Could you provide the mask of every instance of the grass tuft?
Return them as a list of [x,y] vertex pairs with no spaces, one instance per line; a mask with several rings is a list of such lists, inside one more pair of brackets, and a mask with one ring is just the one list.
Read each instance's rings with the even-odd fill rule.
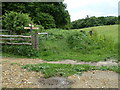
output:
[[41,64],[28,64],[21,67],[24,69],[28,69],[26,70],[31,71],[41,72],[43,73],[45,78],[47,78],[55,76],[61,76],[65,77],[76,74],[81,75],[83,72],[93,70],[105,70],[103,71],[107,70],[112,71],[119,73],[120,73],[119,68],[118,66],[99,66],[101,67],[96,66],[84,65],[78,65],[64,64],[53,64],[43,63]]

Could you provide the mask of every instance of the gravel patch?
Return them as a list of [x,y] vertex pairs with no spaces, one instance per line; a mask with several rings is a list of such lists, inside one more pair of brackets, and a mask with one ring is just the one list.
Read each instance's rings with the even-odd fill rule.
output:
[[43,76],[40,72],[28,72],[28,71],[24,69],[20,69],[22,68],[18,65],[16,64],[11,65],[11,63],[6,61],[7,62],[3,62],[2,65],[2,87],[7,88],[42,88],[39,83],[38,81],[38,77],[39,78]]
[[[84,64],[84,62],[77,62],[73,60],[57,61],[57,63],[56,62],[49,62],[38,59],[30,59],[10,58],[2,58],[2,66],[1,64],[0,68],[2,68],[2,87],[7,88],[65,88],[69,87],[74,88],[118,88],[118,80],[118,74],[114,72],[110,71],[98,71],[100,70],[84,72],[81,76],[75,75],[70,76],[66,78],[64,77],[52,77],[47,79],[43,78],[43,74],[39,72],[32,72],[34,71],[29,72],[25,69],[21,69],[21,67],[20,65],[30,64],[45,63],[54,63],[58,64],[58,63],[65,64]],[[103,61],[102,64],[99,61],[99,63],[95,65],[103,65]],[[110,64],[112,62],[111,66],[112,64],[113,66],[113,62],[111,61],[109,61]],[[109,63],[105,64],[104,62],[104,65],[106,65]],[[11,64],[12,63],[14,64]]]
[[117,82],[120,82],[120,78],[118,78],[118,74],[114,72],[110,71],[103,71],[95,70],[97,71],[92,71],[84,72],[81,76],[75,75],[67,77],[71,80],[74,81],[74,82],[71,87],[74,88],[118,88],[118,84],[120,84]]

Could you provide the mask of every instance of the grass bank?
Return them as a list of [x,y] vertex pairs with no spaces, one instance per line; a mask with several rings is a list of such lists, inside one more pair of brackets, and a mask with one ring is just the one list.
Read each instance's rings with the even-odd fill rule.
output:
[[[117,58],[117,54],[118,38],[118,25],[112,25],[110,26],[102,26],[96,27],[86,28],[75,30],[63,30],[55,29],[47,30],[44,32],[49,32],[49,38],[46,40],[42,40],[41,38],[40,52],[41,50],[39,57],[40,55],[40,58],[50,61],[61,60],[65,59],[69,59],[85,61],[96,61],[105,60],[105,59],[113,57],[113,58]],[[90,36],[88,35],[88,31],[92,31],[91,30],[94,32],[93,36]],[[86,31],[87,35],[79,32],[82,31],[80,30]]]
[[[39,51],[37,52],[33,50],[29,47],[23,47],[13,46],[7,47],[9,46],[3,46],[3,56],[4,54],[5,53],[14,54],[18,56],[23,56],[31,58],[31,57],[34,58],[36,57],[45,60],[50,61],[54,61],[68,59],[84,61],[90,61],[95,62],[103,60],[105,60],[108,58],[117,58],[118,53],[118,25],[113,25],[109,26],[103,26],[87,28],[75,30],[69,30],[53,29],[49,29],[44,31],[44,32],[48,32],[49,34],[48,38],[46,39],[44,35],[40,35],[39,38]],[[91,30],[94,32],[92,36],[90,36],[88,31],[92,31]],[[80,32],[81,30],[86,31],[84,32]]]

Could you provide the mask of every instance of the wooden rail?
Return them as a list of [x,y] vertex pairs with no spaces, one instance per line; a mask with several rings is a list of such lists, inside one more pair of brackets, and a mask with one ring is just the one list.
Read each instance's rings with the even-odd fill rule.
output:
[[37,33],[40,35],[47,35],[47,39],[48,37],[48,33],[44,32],[46,33]]
[[49,34],[47,33],[37,33],[42,35],[43,34]]
[[[0,35],[1,38],[0,39],[2,41],[6,41],[4,42],[0,42],[0,44],[5,45],[32,45],[33,48],[37,50],[39,50],[39,42],[38,35],[44,34],[47,35],[48,38],[48,33],[39,33],[35,32],[34,34],[30,36],[16,35]],[[8,41],[28,41],[32,43],[24,42],[20,43],[10,42],[5,42]]]
[[[31,45],[34,49],[38,50],[39,49],[38,46],[39,45],[38,40],[38,35],[37,37],[38,33],[36,31],[35,34],[31,36],[15,35],[0,35],[1,39],[0,37],[0,41],[3,41],[1,42],[0,43],[0,44],[5,45]],[[6,42],[7,41],[27,41],[25,42],[20,43],[14,42]],[[30,43],[28,43],[29,40]],[[5,42],[3,42],[4,40]]]
[[31,36],[27,36],[19,35],[0,35],[0,37],[16,37],[27,38],[31,38]]
[[20,43],[10,42],[0,42],[0,44],[5,45],[32,45],[32,38],[31,40],[32,36],[28,36],[18,35],[0,35],[1,38],[0,39],[2,41],[31,41],[31,43],[24,42]]
[[19,38],[0,38],[0,40],[5,41],[31,41],[31,39],[27,39]]
[[4,42],[0,42],[0,44],[5,45],[32,45],[32,43],[14,43]]
[[7,32],[9,31],[7,30],[0,30],[0,32],[8,31]]
[[0,29],[0,32],[8,31],[10,30]]

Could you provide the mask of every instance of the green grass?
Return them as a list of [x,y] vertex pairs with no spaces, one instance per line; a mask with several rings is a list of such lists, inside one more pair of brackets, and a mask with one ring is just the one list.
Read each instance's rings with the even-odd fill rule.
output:
[[64,53],[57,54],[53,54],[46,56],[41,56],[40,58],[44,59],[42,60],[50,61],[54,61],[63,60],[67,59],[80,61],[91,62],[95,62],[102,61],[103,59],[103,61],[110,58],[114,58],[115,59],[116,58],[117,60],[116,54],[111,54],[113,53],[109,54],[104,54],[100,55],[92,54],[83,54],[75,52],[62,52]]
[[11,57],[18,58],[32,58],[32,59],[35,58],[33,59],[38,58],[34,56],[34,58],[33,56],[31,57],[19,55],[17,54],[18,55],[10,53],[6,53],[2,52],[1,56],[4,57],[8,57],[13,58]]
[[12,63],[9,65],[16,65],[21,66],[20,63]]
[[117,43],[118,43],[118,25],[107,25],[105,26],[100,26],[87,28],[79,29],[75,29],[79,31],[79,30],[90,31],[90,30],[97,31],[98,34],[100,35],[104,35],[109,38],[112,39]]
[[[102,26],[87,28],[80,29],[74,30],[66,30],[50,29],[45,31],[45,32],[49,32],[49,39],[47,40],[40,41],[41,43],[40,48],[41,48],[39,57],[42,59],[49,61],[54,61],[68,59],[84,61],[90,61],[94,62],[104,60],[108,58],[116,58],[117,60],[117,55],[118,55],[117,51],[118,39],[118,25],[110,25],[108,26]],[[93,42],[91,39],[92,45],[88,45],[86,44],[88,43],[84,42],[86,38],[83,38],[84,41],[80,44],[79,40],[77,40],[73,39],[74,43],[76,44],[76,47],[72,47],[74,48],[73,49],[69,48],[69,45],[67,42],[67,38],[70,36],[75,36],[75,33],[79,33],[80,31],[81,30],[88,31],[92,30],[97,33],[98,38],[97,36],[93,37],[93,39],[97,41]],[[87,49],[79,49],[80,45],[81,46]],[[104,42],[103,38],[108,39]],[[72,50],[77,48],[78,46],[78,50]],[[89,53],[88,49],[91,50]],[[98,47],[99,49],[94,49]],[[70,44],[71,47],[73,45],[71,44]],[[97,44],[94,43],[98,42]],[[89,41],[88,39],[87,41]],[[71,42],[71,39],[70,40]],[[99,46],[98,44],[99,43]],[[103,44],[105,45],[102,45]],[[85,46],[87,47],[84,47]],[[106,48],[107,47],[109,48]],[[104,49],[105,48],[107,49]],[[46,50],[43,50],[44,49]],[[113,49],[115,50],[112,50]]]
[[84,65],[78,65],[64,64],[50,64],[44,63],[42,64],[28,64],[21,67],[24,69],[28,69],[26,70],[31,71],[42,72],[43,73],[45,78],[56,76],[64,76],[65,77],[76,74],[81,75],[82,73],[83,72],[93,70],[105,70],[103,71],[108,70],[113,71],[119,73],[120,73],[119,67],[117,66],[99,66],[101,67],[96,66]]
[[[27,48],[23,47],[20,47],[20,50],[18,46],[13,49],[13,47],[10,48],[6,47],[3,50],[7,52],[5,52],[3,52],[3,56],[8,54],[8,56],[12,56],[10,55],[13,53],[19,56],[28,57],[26,56],[27,54],[29,58],[34,58],[36,57],[44,60],[51,61],[55,61],[69,59],[81,61],[85,61],[90,62],[88,61],[95,62],[108,59],[109,58],[116,58],[117,60],[118,50],[118,25],[111,25],[107,26],[102,26],[86,28],[74,30],[68,30],[54,29],[50,29],[43,31],[49,33],[49,35],[48,39],[41,35],[39,37],[39,49],[38,53],[36,52],[32,52],[35,50],[24,50]],[[85,34],[80,33],[80,30],[88,31],[92,30],[94,31],[94,35],[92,37],[87,34],[87,36],[85,36]],[[29,48],[27,49],[32,49],[30,48]],[[10,52],[12,53],[7,53]],[[12,49],[14,50],[11,50]],[[21,55],[18,55],[19,54]]]

